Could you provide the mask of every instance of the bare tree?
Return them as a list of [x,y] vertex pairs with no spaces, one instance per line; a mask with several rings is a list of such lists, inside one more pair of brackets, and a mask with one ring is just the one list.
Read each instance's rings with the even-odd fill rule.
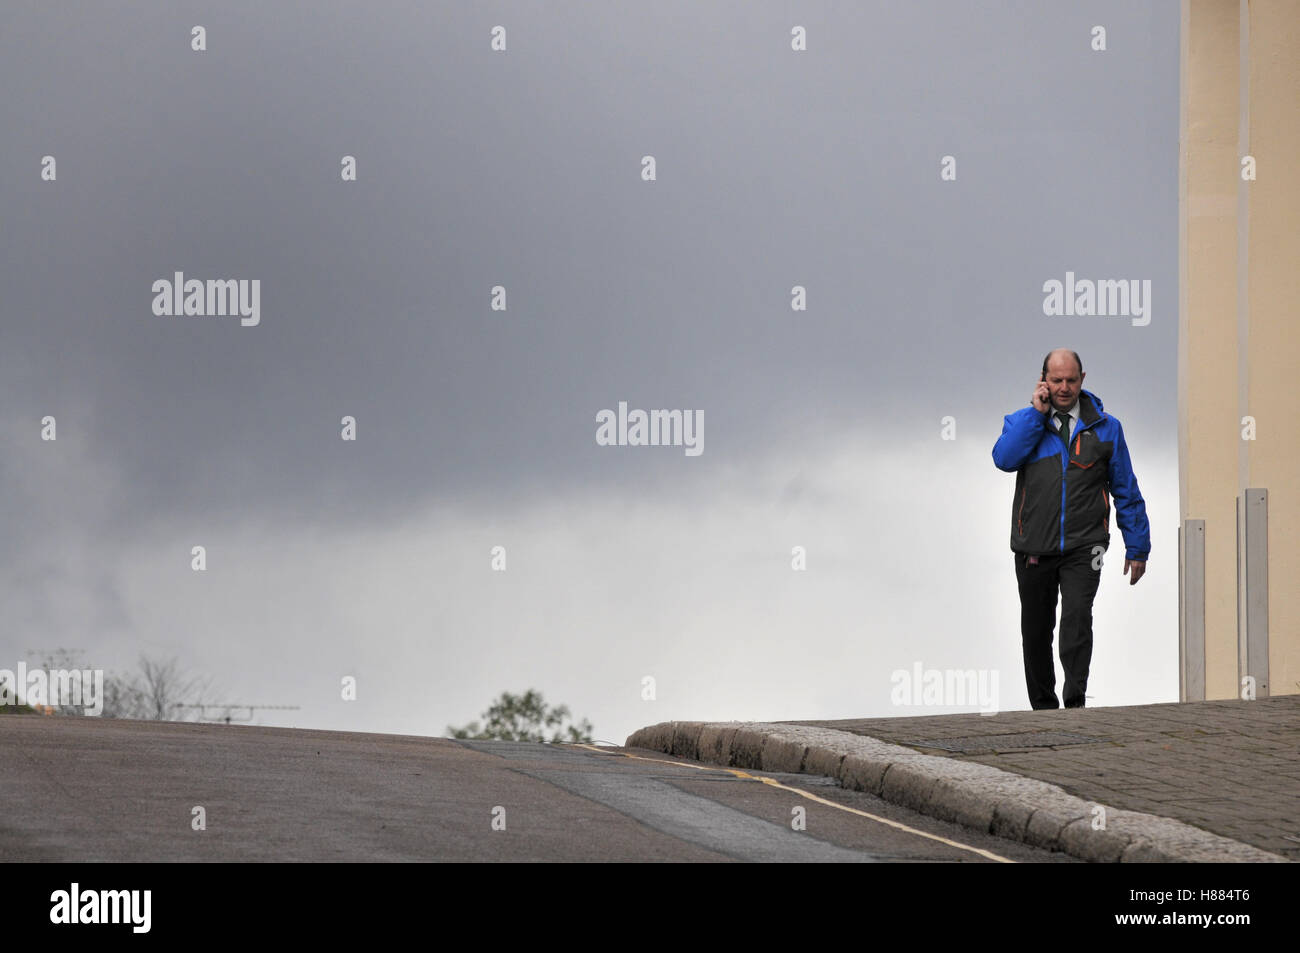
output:
[[208,687],[207,680],[189,676],[182,672],[175,657],[162,661],[142,656],[139,663],[140,671],[135,687],[136,691],[137,717],[152,720],[188,720],[197,715],[192,710],[180,706],[197,701]]
[[[188,675],[181,668],[175,657],[162,660],[143,655],[139,659],[139,671],[128,676],[105,671],[104,677],[101,718],[189,721],[197,718],[203,709],[196,707],[185,707],[201,700],[201,695],[210,689],[209,680]],[[38,665],[47,671],[88,668],[80,650],[57,649],[45,652]],[[54,711],[61,715],[85,715],[84,709],[70,705],[58,705]]]

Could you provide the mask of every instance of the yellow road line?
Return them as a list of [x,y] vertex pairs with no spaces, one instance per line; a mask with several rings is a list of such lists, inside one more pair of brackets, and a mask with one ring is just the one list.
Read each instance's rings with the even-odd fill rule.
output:
[[739,769],[716,766],[691,764],[684,762],[633,755],[625,752],[608,751],[592,745],[579,743],[565,746],[578,747],[604,754],[619,755],[636,760],[667,764],[707,771],[724,771],[740,779],[755,780],[776,788],[794,793],[816,802],[839,810],[858,815],[915,835],[937,841],[955,848],[972,852],[993,861],[1005,863],[1017,863],[1012,860],[987,850],[975,847],[905,825],[899,822],[831,801],[806,791],[783,784],[771,778],[755,776]]

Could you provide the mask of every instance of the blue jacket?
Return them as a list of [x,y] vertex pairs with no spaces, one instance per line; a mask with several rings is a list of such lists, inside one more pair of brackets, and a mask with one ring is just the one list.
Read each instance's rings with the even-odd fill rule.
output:
[[1017,473],[1011,520],[1011,550],[1028,555],[1061,554],[1083,546],[1109,545],[1110,496],[1114,497],[1117,523],[1125,541],[1126,559],[1145,561],[1150,553],[1150,530],[1144,502],[1135,477],[1120,421],[1105,412],[1101,399],[1082,388],[1079,397],[1079,419],[1066,447],[1055,427],[1054,409],[1044,415],[1029,405],[1005,417],[1002,433],[992,449],[993,462],[1000,470]]

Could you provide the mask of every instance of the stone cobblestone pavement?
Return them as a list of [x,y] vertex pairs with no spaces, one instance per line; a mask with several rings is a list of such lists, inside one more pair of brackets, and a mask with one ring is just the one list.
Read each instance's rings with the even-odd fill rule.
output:
[[794,721],[781,724],[823,727],[869,737],[933,755],[981,763],[1058,786],[1077,797],[1118,808],[1168,817],[1294,860],[1300,860],[1300,694],[1249,701],[1229,700],[1101,708],[817,721]]

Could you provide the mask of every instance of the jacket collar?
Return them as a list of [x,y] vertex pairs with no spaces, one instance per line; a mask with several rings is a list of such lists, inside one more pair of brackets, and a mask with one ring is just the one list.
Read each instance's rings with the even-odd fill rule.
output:
[[1102,418],[1103,414],[1096,407],[1090,395],[1085,391],[1081,390],[1078,399],[1078,411],[1081,422],[1085,426],[1091,426]]

